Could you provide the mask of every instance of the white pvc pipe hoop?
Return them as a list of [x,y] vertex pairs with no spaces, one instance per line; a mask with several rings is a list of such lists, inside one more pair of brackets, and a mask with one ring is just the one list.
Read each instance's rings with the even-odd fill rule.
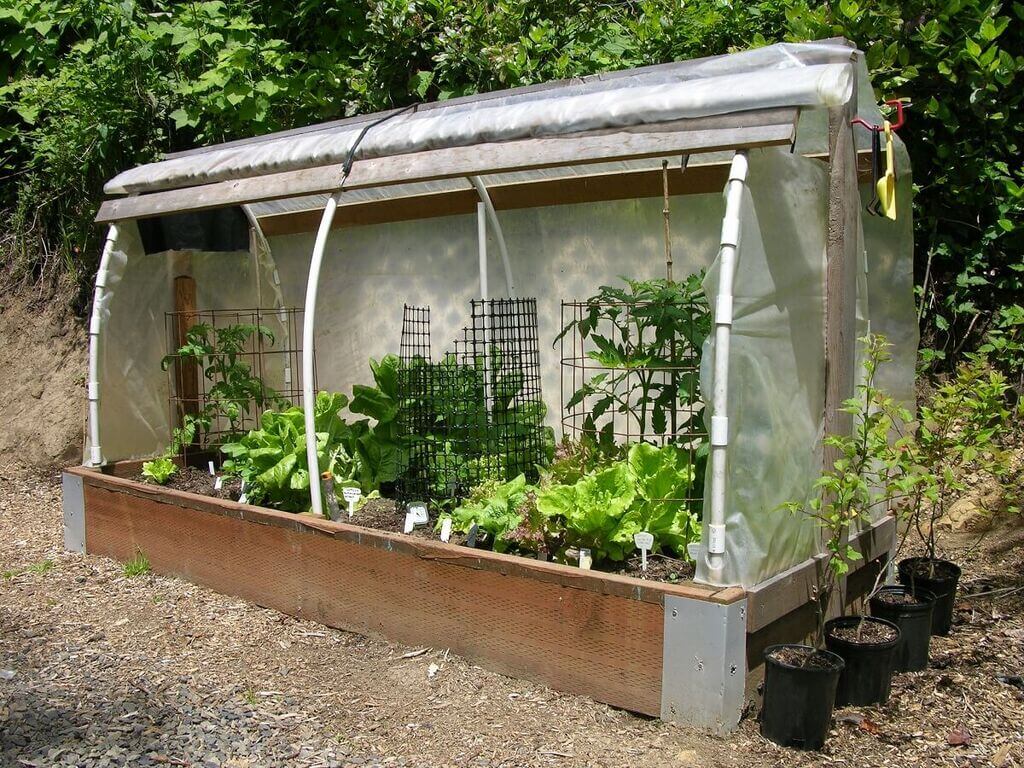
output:
[[323,506],[315,432],[314,347],[316,305],[320,272],[325,249],[341,193],[340,189],[330,197],[325,206],[313,248],[308,276],[304,309],[302,346],[303,406],[306,441],[307,465],[309,475],[311,508],[314,515],[323,517]]
[[726,203],[722,226],[719,256],[719,277],[714,318],[714,347],[710,442],[711,446],[711,481],[706,560],[707,570],[706,582],[724,587],[726,540],[725,512],[726,508],[727,456],[729,438],[728,405],[729,354],[733,312],[733,294],[740,238],[742,197],[748,168],[748,159],[745,152],[737,152],[732,161],[725,191]]
[[487,217],[490,222],[495,234],[499,251],[502,261],[505,279],[506,293],[508,297],[513,297],[515,289],[507,246],[499,220],[488,191],[482,180],[479,176],[473,176],[468,178],[476,190],[480,200],[486,211]]
[[106,297],[106,289],[109,276],[110,257],[119,232],[118,224],[112,224],[109,228],[102,252],[99,266],[94,285],[94,293],[89,328],[88,391],[89,417],[89,433],[91,449],[89,465],[94,467],[103,465],[100,426],[100,395],[99,372],[100,337],[103,320],[102,306]]

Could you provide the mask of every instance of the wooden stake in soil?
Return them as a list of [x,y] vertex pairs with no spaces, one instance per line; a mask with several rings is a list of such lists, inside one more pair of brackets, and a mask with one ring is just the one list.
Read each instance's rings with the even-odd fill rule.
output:
[[[199,370],[195,361],[176,357],[174,364],[175,389],[177,396],[177,427],[183,426],[186,415],[197,415],[199,408]],[[185,344],[188,330],[197,322],[195,281],[191,276],[183,275],[174,278],[174,308],[176,321],[174,325],[174,353]],[[199,435],[196,434],[188,447],[198,447]]]

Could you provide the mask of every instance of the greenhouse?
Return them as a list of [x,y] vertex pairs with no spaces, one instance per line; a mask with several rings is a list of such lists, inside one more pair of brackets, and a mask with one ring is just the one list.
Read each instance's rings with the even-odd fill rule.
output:
[[[823,437],[851,428],[842,404],[857,383],[859,336],[880,332],[894,345],[879,385],[911,404],[918,333],[912,287],[911,175],[904,147],[894,135],[893,221],[873,201],[872,129],[883,122],[861,53],[844,40],[791,44],[423,104],[185,152],[125,171],[107,183],[98,222],[108,228],[90,326],[88,438],[83,465],[64,476],[67,547],[124,559],[144,551],[155,569],[333,626],[452,650],[491,668],[650,715],[722,730],[734,727],[754,689],[764,646],[805,636],[820,537],[813,524],[781,506],[806,497],[829,457]],[[893,520],[882,511],[856,540],[864,565],[848,577],[848,600],[883,566],[893,538]],[[607,535],[579,523],[585,492],[597,497],[616,529]],[[155,459],[191,472],[192,485],[153,482]],[[259,462],[287,436],[293,452],[269,467]],[[590,456],[603,450],[617,458],[592,471]],[[693,563],[665,576],[653,563]],[[582,464],[565,480],[566,454]]]

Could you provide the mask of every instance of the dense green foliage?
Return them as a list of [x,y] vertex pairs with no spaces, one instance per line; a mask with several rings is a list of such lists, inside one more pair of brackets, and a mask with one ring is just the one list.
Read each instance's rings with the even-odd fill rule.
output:
[[507,483],[486,482],[474,490],[465,502],[441,518],[452,517],[454,530],[467,532],[474,524],[487,533],[495,551],[542,552],[563,563],[569,550],[590,548],[595,563],[621,562],[635,553],[634,534],[645,531],[654,535],[654,552],[664,549],[687,558],[686,545],[700,538],[699,516],[687,504],[693,493],[695,469],[686,450],[671,444],[660,448],[643,442],[622,450],[620,458],[605,456],[592,462],[584,456],[590,449],[584,444],[542,471],[538,485],[529,485],[522,474]]
[[1021,132],[1022,3],[981,0],[903,0],[816,2],[809,0],[761,0],[754,2],[651,0],[597,4],[574,0],[463,0],[300,0],[296,2],[231,0],[179,3],[155,0],[0,0],[0,174],[0,208],[6,212],[3,263],[9,278],[37,281],[69,276],[79,309],[97,256],[99,234],[89,224],[103,180],[162,151],[246,136],[364,111],[600,71],[707,55],[771,42],[845,35],[866,51],[879,96],[904,96],[914,103],[905,133],[915,170],[918,277],[928,340],[942,358],[975,346],[990,333],[1021,348],[1020,313],[998,311],[1017,302],[1024,278],[1020,216],[1022,203]]

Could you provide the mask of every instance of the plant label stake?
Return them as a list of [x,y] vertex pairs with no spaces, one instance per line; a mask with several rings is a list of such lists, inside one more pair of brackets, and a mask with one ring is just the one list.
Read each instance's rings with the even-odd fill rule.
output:
[[634,535],[634,544],[641,550],[642,556],[642,571],[647,572],[647,552],[653,548],[654,538],[652,534],[648,532],[641,532]]
[[445,518],[442,522],[440,534],[440,541],[448,543],[450,539],[452,528],[452,518]]
[[361,489],[356,487],[345,487],[342,491],[342,495],[348,506],[348,517],[351,518],[353,516],[355,505],[361,497]]
[[408,511],[410,515],[412,515],[415,525],[422,525],[429,522],[429,518],[426,506],[423,502],[413,502],[408,505]]
[[248,503],[247,496],[244,492],[239,496],[238,503],[243,504],[244,504]]
[[214,483],[214,490],[221,490],[223,486],[223,476],[216,476]]
[[591,569],[592,563],[592,554],[590,548],[580,548],[579,553],[579,568],[588,570]]
[[474,521],[469,530],[467,536],[466,546],[473,548],[476,546],[477,539],[479,532],[479,525]]
[[403,532],[406,534],[410,534],[413,530],[415,526],[414,516],[412,512],[407,512],[405,519],[404,527]]
[[208,463],[209,473],[211,476],[215,476],[216,474],[214,463],[211,459]]

